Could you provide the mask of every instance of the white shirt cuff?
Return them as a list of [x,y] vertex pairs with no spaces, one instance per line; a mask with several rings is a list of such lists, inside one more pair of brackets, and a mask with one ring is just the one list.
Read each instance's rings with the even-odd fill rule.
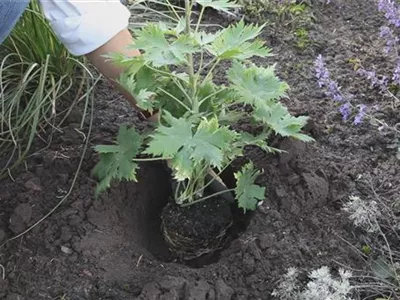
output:
[[87,54],[95,50],[106,43],[120,31],[127,28],[129,24],[130,11],[118,0],[40,0],[44,15],[49,21],[54,31],[61,41],[72,54],[78,56]]

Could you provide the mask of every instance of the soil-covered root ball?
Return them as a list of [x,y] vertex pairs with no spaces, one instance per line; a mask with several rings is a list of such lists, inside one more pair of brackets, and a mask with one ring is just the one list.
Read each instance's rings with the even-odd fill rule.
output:
[[162,211],[162,228],[165,241],[171,251],[178,255],[181,260],[191,260],[206,254],[210,254],[222,248],[227,240],[227,230],[233,225],[233,217],[231,209],[231,203],[219,197],[215,197],[186,207],[179,206],[173,202],[169,202]]

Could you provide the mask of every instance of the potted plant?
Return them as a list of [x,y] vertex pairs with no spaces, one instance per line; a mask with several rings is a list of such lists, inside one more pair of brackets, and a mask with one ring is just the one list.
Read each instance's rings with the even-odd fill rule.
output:
[[[220,246],[227,229],[231,225],[232,217],[230,210],[231,200],[245,212],[257,208],[257,202],[265,198],[265,188],[257,185],[255,181],[260,172],[250,161],[235,173],[236,184],[235,188],[209,189],[213,182],[221,182],[219,176],[235,159],[243,155],[245,146],[255,145],[269,152],[278,150],[268,146],[268,139],[275,134],[308,142],[313,139],[300,132],[308,120],[305,116],[293,117],[279,99],[286,96],[288,85],[276,76],[274,65],[267,67],[257,66],[249,60],[254,57],[264,58],[270,56],[271,52],[258,37],[265,25],[246,25],[243,20],[212,34],[199,29],[206,7],[224,11],[238,6],[227,0],[185,0],[185,13],[174,26],[162,22],[150,23],[135,31],[135,41],[132,47],[140,50],[143,55],[136,57],[123,57],[119,55],[109,55],[114,61],[127,67],[119,81],[135,98],[139,107],[150,112],[158,111],[159,119],[150,132],[139,133],[133,128],[121,127],[115,144],[95,146],[100,158],[93,171],[99,179],[98,193],[108,188],[112,180],[135,180],[139,161],[167,160],[176,184],[171,200],[163,210],[162,215],[164,237],[169,247],[183,258],[190,259],[213,251]],[[241,118],[246,118],[263,129],[256,135],[235,130],[230,126]],[[194,3],[201,6],[198,20],[192,25],[192,12]],[[216,73],[225,80],[222,84],[213,79]],[[235,107],[248,106],[251,112]]]

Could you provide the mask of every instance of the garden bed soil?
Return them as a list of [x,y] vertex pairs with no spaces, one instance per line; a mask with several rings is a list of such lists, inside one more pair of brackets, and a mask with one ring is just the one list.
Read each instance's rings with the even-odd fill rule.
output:
[[[384,71],[390,67],[376,42],[376,37],[382,22],[371,1],[354,0],[350,1],[331,1],[332,5],[324,5],[318,1],[312,1],[316,21],[309,33],[313,43],[305,49],[297,49],[291,29],[283,26],[273,31],[265,31],[264,38],[274,51],[279,75],[291,85],[288,107],[296,114],[308,114],[311,119],[307,131],[316,139],[315,143],[307,144],[285,139],[275,140],[275,145],[287,151],[279,155],[268,155],[255,148],[248,149],[247,154],[264,172],[257,181],[267,187],[267,197],[248,222],[246,229],[222,250],[214,261],[194,266],[183,264],[171,257],[161,235],[159,214],[170,193],[169,178],[162,167],[154,163],[141,164],[138,183],[122,182],[94,199],[95,180],[89,175],[98,158],[91,146],[111,142],[120,124],[128,122],[141,126],[135,113],[107,83],[101,83],[96,92],[92,132],[88,135],[90,117],[86,116],[85,128],[79,129],[80,110],[74,112],[61,132],[56,132],[50,147],[30,157],[24,166],[0,183],[0,244],[21,233],[52,210],[61,200],[66,199],[53,213],[25,234],[3,245],[0,249],[0,299],[15,300],[65,299],[76,300],[90,299],[195,300],[244,300],[269,299],[279,277],[290,267],[308,270],[326,265],[337,269],[341,264],[358,269],[365,267],[349,243],[360,249],[363,242],[362,236],[354,236],[354,229],[340,209],[342,204],[353,193],[368,193],[368,189],[360,186],[360,178],[368,178],[388,195],[400,184],[399,165],[389,139],[380,135],[368,125],[357,127],[342,122],[336,108],[319,91],[313,75],[313,62],[318,53],[323,53],[332,71],[350,91],[365,95],[364,102],[383,98],[377,93],[370,92],[362,79],[354,75],[346,60],[356,57]],[[219,15],[211,14],[209,18],[211,22],[224,19]],[[399,115],[387,114],[391,121],[399,120]],[[83,154],[80,173],[74,178]],[[90,140],[86,152],[84,146],[87,135]],[[37,149],[42,148],[38,140]],[[278,36],[270,32],[280,32]]]

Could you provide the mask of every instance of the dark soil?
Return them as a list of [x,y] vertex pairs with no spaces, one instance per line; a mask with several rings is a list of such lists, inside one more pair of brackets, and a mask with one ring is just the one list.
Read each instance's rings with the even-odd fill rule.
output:
[[[353,227],[340,209],[341,205],[351,194],[367,194],[368,190],[360,186],[360,178],[371,178],[382,193],[395,193],[392,188],[400,185],[399,166],[390,138],[381,135],[367,124],[359,127],[343,123],[334,105],[320,92],[313,76],[313,61],[320,52],[325,56],[332,73],[346,89],[361,96],[363,102],[379,101],[382,107],[389,103],[378,94],[369,90],[363,79],[356,76],[347,60],[356,57],[366,61],[367,67],[376,67],[383,71],[390,70],[391,65],[386,62],[377,38],[382,19],[376,11],[374,2],[363,0],[342,0],[326,6],[319,1],[313,1],[313,10],[316,20],[310,32],[312,44],[304,49],[297,48],[291,29],[285,26],[265,31],[264,38],[273,49],[279,75],[291,85],[290,97],[287,103],[293,113],[310,115],[311,120],[307,130],[317,141],[309,145],[289,140],[276,140],[276,146],[288,151],[280,155],[268,155],[257,149],[249,149],[247,156],[265,171],[258,181],[267,188],[268,196],[249,222],[247,229],[224,249],[213,263],[194,268],[163,257],[168,251],[161,235],[159,214],[170,194],[169,179],[163,168],[156,164],[141,164],[138,183],[119,183],[95,200],[94,195],[95,180],[89,174],[98,159],[91,146],[111,142],[121,123],[132,123],[141,126],[135,113],[107,83],[100,84],[96,91],[92,132],[89,136],[89,114],[83,129],[79,129],[80,111],[74,111],[62,132],[56,132],[51,146],[30,157],[24,166],[0,183],[0,243],[6,242],[39,221],[61,201],[61,205],[49,216],[28,232],[0,246],[0,299],[15,300],[65,299],[76,300],[90,299],[195,300],[230,299],[241,300],[272,299],[271,293],[279,277],[290,267],[308,270],[325,265],[336,268],[341,264],[358,269],[365,267],[349,243],[360,249],[363,237],[353,235]],[[225,21],[220,15],[210,14],[210,22]],[[394,123],[400,116],[383,111]],[[90,137],[88,147],[85,152],[86,136]],[[76,173],[84,153],[80,171]],[[38,140],[37,149],[41,148]]]

